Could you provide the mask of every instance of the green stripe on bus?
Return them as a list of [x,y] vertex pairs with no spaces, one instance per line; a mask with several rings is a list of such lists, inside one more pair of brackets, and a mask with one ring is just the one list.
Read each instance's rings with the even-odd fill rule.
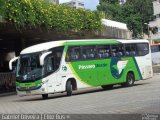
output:
[[[72,62],[70,63],[70,67],[73,73],[77,76],[78,76],[79,80],[88,85],[93,86],[98,86],[105,85],[122,83],[126,81],[126,77],[128,72],[133,72],[135,76],[135,80],[139,80],[141,79],[141,75],[138,67],[134,57],[126,57],[124,58],[117,58],[93,60],[89,60]],[[119,68],[118,69],[118,64],[120,64],[124,65],[125,63],[126,61],[126,65],[123,69]],[[121,68],[121,65],[120,66]]]
[[16,86],[19,87],[28,87],[35,86],[42,83],[42,80],[36,80],[38,81],[25,83],[16,82]]
[[91,45],[104,44],[116,44],[121,43],[119,41],[115,40],[91,40],[85,41],[87,40],[82,41],[84,40],[80,41],[76,40],[78,41],[68,41],[64,44],[70,45],[68,46],[73,46],[73,45],[77,46],[82,45]]

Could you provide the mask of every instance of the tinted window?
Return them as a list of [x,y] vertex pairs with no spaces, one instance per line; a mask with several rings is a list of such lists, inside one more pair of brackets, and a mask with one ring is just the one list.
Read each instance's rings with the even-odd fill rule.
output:
[[106,58],[110,57],[110,46],[108,45],[99,45],[97,48],[98,56],[97,54],[98,58]]
[[112,47],[111,52],[111,56],[114,57],[120,57],[124,56],[124,46],[121,44],[117,45],[112,45],[111,49]]
[[160,50],[160,46],[151,46],[151,51],[152,53],[157,52],[159,52]]
[[17,65],[17,77],[21,77],[26,79],[24,80],[31,80],[33,75],[34,75],[35,78],[39,78],[41,76],[42,68],[39,62],[39,56],[42,54],[38,53],[36,54],[32,54],[24,55],[20,56],[19,63]]
[[137,52],[138,57],[139,56],[143,56],[149,53],[149,45],[146,43],[138,43],[140,44],[136,44]]
[[125,47],[125,55],[128,56],[135,56],[136,54],[136,49],[135,44],[126,44]]
[[56,71],[59,67],[61,60],[63,52],[64,47],[55,47],[57,48],[53,48],[52,51],[54,56],[55,62],[55,69]]
[[67,54],[67,59],[66,57],[67,61],[75,61],[80,59],[80,55],[81,51],[80,53],[81,49],[80,51],[80,46],[76,46],[72,47],[69,47]]
[[55,66],[54,63],[55,65],[55,60],[53,56],[49,56],[46,63],[46,74],[51,72],[55,71]]
[[82,49],[82,57],[81,55],[82,59],[86,60],[84,59],[92,59],[96,58],[96,46],[83,46]]

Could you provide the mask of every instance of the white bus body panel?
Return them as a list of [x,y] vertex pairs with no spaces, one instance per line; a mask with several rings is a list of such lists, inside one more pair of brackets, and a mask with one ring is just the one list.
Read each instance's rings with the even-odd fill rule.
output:
[[140,70],[141,76],[142,74],[142,79],[146,79],[152,77],[153,75],[152,65],[151,60],[151,55],[149,54],[145,55],[147,56],[144,56],[140,57],[142,56],[136,57],[135,57],[139,68]]

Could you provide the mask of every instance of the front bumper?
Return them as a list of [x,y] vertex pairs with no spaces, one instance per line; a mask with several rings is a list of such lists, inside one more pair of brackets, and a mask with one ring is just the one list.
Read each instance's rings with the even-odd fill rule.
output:
[[21,96],[25,96],[36,95],[46,94],[47,92],[47,90],[42,86],[38,86],[36,87],[29,88],[27,89],[28,88],[23,88],[23,89],[18,87],[16,88],[17,94],[17,95]]

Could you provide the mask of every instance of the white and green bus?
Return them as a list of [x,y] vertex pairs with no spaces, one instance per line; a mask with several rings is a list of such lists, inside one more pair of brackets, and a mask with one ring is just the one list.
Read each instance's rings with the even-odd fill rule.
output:
[[149,44],[147,40],[123,40],[101,39],[95,40],[77,40],[57,41],[49,42],[36,45],[27,48],[20,52],[20,56],[12,59],[9,64],[11,70],[12,68],[12,61],[18,60],[17,64],[16,73],[16,89],[19,96],[32,95],[41,95],[44,99],[48,97],[48,94],[56,93],[61,92],[66,92],[68,96],[72,96],[72,91],[82,88],[102,86],[102,88],[107,89],[112,88],[114,85],[119,84],[123,86],[133,86],[134,82],[152,77],[152,71],[151,52]]

